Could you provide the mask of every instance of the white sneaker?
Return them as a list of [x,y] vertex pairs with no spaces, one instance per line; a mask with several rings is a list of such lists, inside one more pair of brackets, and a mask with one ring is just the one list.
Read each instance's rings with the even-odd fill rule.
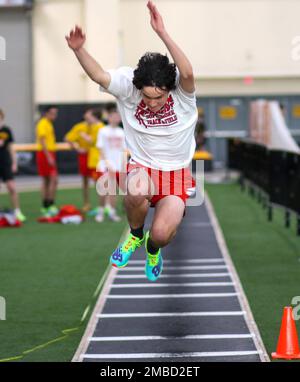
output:
[[108,217],[109,217],[110,220],[116,222],[117,222],[121,221],[121,217],[117,215],[115,211],[113,212],[111,212]]
[[95,221],[99,223],[103,222],[104,220],[104,213],[103,208],[101,211],[100,209],[95,217]]

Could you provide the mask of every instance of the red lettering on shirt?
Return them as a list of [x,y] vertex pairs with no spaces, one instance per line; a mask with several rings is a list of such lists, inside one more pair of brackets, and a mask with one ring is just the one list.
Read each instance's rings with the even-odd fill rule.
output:
[[143,100],[138,104],[136,111],[135,116],[138,121],[141,126],[142,124],[145,128],[152,127],[166,127],[171,126],[177,123],[178,119],[173,107],[174,105],[174,101],[172,95],[169,95],[166,104],[156,113],[149,110]]

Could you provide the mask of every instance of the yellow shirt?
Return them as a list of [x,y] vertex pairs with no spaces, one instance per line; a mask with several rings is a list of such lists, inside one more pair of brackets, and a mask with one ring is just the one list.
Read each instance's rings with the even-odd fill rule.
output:
[[45,142],[47,150],[52,151],[56,151],[56,141],[54,129],[53,125],[51,121],[44,117],[43,116],[37,124],[36,129],[36,141],[38,145],[37,151],[42,151],[43,147],[40,142],[40,140],[43,136],[45,138]]
[[80,148],[85,150],[88,151],[91,145],[84,139],[80,136],[80,133],[85,133],[89,135],[91,134],[92,126],[87,124],[84,120],[82,122],[75,124],[72,128],[66,135],[65,137],[68,141],[75,142],[79,145]]
[[100,156],[99,149],[96,147],[98,134],[99,130],[105,126],[103,122],[99,122],[99,123],[91,125],[91,128],[90,135],[92,138],[92,143],[88,152],[88,160],[87,167],[91,169],[96,169],[98,163],[100,159]]

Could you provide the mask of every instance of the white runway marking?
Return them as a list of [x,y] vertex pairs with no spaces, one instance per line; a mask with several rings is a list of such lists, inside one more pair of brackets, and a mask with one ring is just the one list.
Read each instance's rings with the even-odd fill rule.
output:
[[[224,259],[219,258],[221,259],[194,259],[176,260],[170,260],[164,259],[164,263],[167,264],[178,264],[183,263],[181,264],[188,263],[225,263],[224,260]],[[130,264],[145,264],[146,259],[144,260],[130,260]]]
[[148,299],[155,298],[153,299],[170,298],[202,298],[223,297],[227,297],[238,296],[238,293],[199,293],[191,294],[193,293],[189,294],[156,294],[150,295],[152,294],[134,295],[108,295],[107,298],[110,299]]
[[[168,266],[164,267],[164,270],[199,270],[218,269],[227,269],[227,265],[216,265],[200,266],[197,265],[193,266]],[[122,268],[121,270],[122,272],[129,271],[133,271],[144,270],[144,267],[134,267],[128,266],[130,267]]]
[[[164,274],[160,275],[160,279],[165,278],[196,278],[201,277],[199,278],[210,277],[230,277],[230,273],[226,272],[224,273],[211,273],[185,274]],[[119,279],[145,279],[146,276],[143,274],[123,275],[119,275],[119,274],[114,278]]]
[[243,311],[220,311],[218,312],[179,312],[175,313],[171,312],[163,313],[128,313],[106,314],[97,314],[98,319],[99,318],[131,318],[148,317],[146,318],[153,317],[192,317],[197,316],[201,317],[214,316],[242,316],[246,313]]
[[132,359],[165,358],[176,358],[199,357],[213,357],[236,356],[244,356],[249,355],[260,354],[262,351],[236,351],[214,352],[199,352],[177,353],[142,353],[120,354],[82,354],[80,358],[99,359]]
[[112,285],[112,288],[134,288],[155,287],[193,287],[204,286],[208,287],[219,286],[231,286],[236,285],[232,282],[201,282],[197,283],[177,283],[163,284],[159,283],[155,284],[145,284],[141,283],[129,284],[116,284]]
[[130,341],[137,341],[160,340],[187,340],[210,339],[238,339],[253,338],[254,334],[247,333],[249,334],[217,334],[197,335],[175,336],[125,336],[115,337],[117,336],[111,337],[93,337],[89,338],[89,341],[99,342]]

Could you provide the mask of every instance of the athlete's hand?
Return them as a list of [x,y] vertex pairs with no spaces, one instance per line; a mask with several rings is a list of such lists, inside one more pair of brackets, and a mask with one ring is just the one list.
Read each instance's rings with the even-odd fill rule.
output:
[[87,152],[87,150],[80,147],[79,147],[75,150],[80,154],[86,154]]
[[151,19],[150,22],[152,27],[155,32],[159,35],[163,34],[165,31],[165,29],[162,17],[158,11],[156,6],[154,5],[152,1],[148,1],[147,6],[149,10]]
[[53,157],[49,155],[48,157],[47,155],[47,160],[50,167],[55,167],[56,163],[55,159]]
[[69,36],[65,36],[66,39],[69,47],[74,51],[80,49],[84,44],[86,40],[86,35],[83,33],[81,28],[76,25],[74,30],[71,30]]
[[79,136],[85,140],[85,141],[89,143],[93,143],[93,140],[91,136],[84,132],[80,132],[79,135]]

